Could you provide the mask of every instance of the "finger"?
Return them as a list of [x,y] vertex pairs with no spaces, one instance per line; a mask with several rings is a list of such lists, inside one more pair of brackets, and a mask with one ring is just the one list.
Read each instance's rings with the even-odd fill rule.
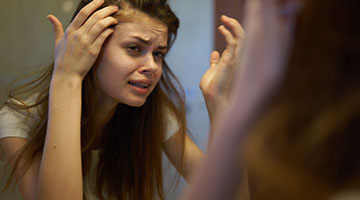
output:
[[228,16],[223,15],[222,14],[221,19],[226,26],[230,28],[235,38],[239,38],[240,39],[244,38],[245,32],[243,28],[239,22],[236,19],[228,17]]
[[105,41],[114,31],[113,29],[109,28],[108,28],[104,30],[97,38],[93,44],[90,48],[91,48],[98,54],[100,51]]
[[55,42],[55,46],[56,46],[64,34],[63,26],[61,22],[58,19],[58,18],[53,15],[48,15],[47,18],[49,19],[53,26],[54,32]]
[[108,6],[104,8],[98,11],[97,11],[92,15],[89,18],[83,25],[82,28],[85,33],[88,33],[92,28],[93,30],[93,26],[99,22],[99,20],[101,20],[113,14],[118,11],[118,7],[116,6]]
[[95,10],[101,6],[104,2],[104,0],[94,0],[82,8],[78,14],[76,16],[72,22],[69,26],[68,30],[77,30]]
[[225,38],[226,44],[227,42],[227,46],[226,50],[227,49],[231,52],[233,52],[235,49],[236,44],[237,44],[235,39],[234,38],[232,34],[229,30],[226,29],[224,25],[221,25],[219,28],[219,30],[221,33]]
[[112,25],[114,25],[118,23],[117,19],[116,19],[113,17],[108,17],[104,19],[99,21],[98,22],[91,30],[87,37],[88,37],[89,41],[91,41],[91,43],[95,42],[98,36],[108,27]]
[[220,55],[218,51],[213,51],[210,56],[210,68],[215,66],[219,63],[220,59]]

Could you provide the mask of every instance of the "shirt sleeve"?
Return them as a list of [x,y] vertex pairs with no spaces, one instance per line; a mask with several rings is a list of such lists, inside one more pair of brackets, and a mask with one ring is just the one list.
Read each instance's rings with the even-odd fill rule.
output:
[[16,111],[6,106],[4,106],[0,111],[0,139],[7,137],[14,137],[29,138],[29,134],[30,128],[28,122],[27,124],[27,120],[30,120],[30,116],[28,117],[22,112]]
[[[30,109],[28,113],[25,109],[24,111],[18,110],[13,109],[7,106],[5,106],[1,108],[0,113],[0,139],[2,139],[8,137],[15,137],[29,139],[30,137],[30,133],[31,129],[35,123],[39,120],[37,114],[36,116],[35,108]],[[3,151],[0,147],[0,160],[3,160],[4,156]],[[26,100],[25,103],[28,103],[32,101],[35,97],[36,96],[32,96],[32,97]]]
[[[10,137],[29,138],[29,134],[30,128],[27,124],[26,121],[26,116],[22,115],[24,114],[20,112],[18,112],[6,106],[4,106],[0,111],[0,139],[7,138],[5,137]],[[4,154],[2,149],[0,147],[0,160],[4,160]]]
[[170,138],[178,131],[180,127],[175,116],[170,112],[169,112],[165,115],[167,116],[166,121],[167,125],[166,126],[166,132],[165,139],[164,141],[168,140]]

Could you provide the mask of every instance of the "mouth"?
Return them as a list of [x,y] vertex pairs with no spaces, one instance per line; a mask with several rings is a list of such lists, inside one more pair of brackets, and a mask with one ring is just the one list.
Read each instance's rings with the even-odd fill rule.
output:
[[132,86],[140,88],[149,88],[150,85],[149,84],[141,83],[137,83],[129,81],[128,84],[130,84]]

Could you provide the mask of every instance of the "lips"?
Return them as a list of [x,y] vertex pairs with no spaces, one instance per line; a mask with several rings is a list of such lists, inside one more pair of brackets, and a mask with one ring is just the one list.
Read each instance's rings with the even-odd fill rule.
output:
[[137,82],[133,82],[129,81],[128,83],[132,86],[142,88],[148,88],[149,86],[149,84],[141,83]]
[[133,90],[138,94],[144,95],[149,94],[150,90],[150,87],[152,83],[152,81],[144,80],[130,80],[132,81],[128,81],[128,83]]
[[147,89],[150,88],[153,83],[153,81],[148,79],[138,79],[136,80],[132,79],[134,80],[129,80],[128,83],[130,86],[143,89]]

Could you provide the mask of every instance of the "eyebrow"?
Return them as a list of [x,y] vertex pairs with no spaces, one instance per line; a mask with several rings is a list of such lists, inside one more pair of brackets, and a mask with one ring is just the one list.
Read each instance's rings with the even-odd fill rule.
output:
[[[151,43],[150,39],[147,40],[137,36],[133,36],[133,38],[134,38],[145,44],[150,45]],[[158,49],[164,50],[163,49],[167,50],[168,48],[168,46],[166,45],[159,45]]]

